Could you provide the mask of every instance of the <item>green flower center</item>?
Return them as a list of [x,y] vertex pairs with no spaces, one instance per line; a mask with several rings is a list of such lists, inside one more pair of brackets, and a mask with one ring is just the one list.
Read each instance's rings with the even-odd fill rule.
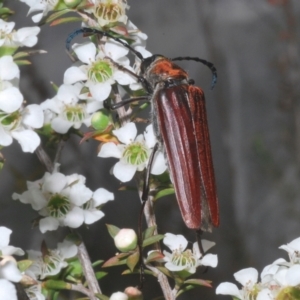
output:
[[180,249],[178,250],[173,251],[171,260],[174,265],[181,266],[189,268],[192,267],[196,267],[197,263],[197,259],[193,253],[189,249],[183,252]]
[[101,18],[107,21],[112,22],[116,22],[124,13],[123,7],[122,3],[113,3],[110,1],[105,2],[107,3],[100,3],[95,9],[95,13],[94,13],[97,18]]
[[50,216],[56,218],[60,218],[65,216],[69,211],[71,206],[69,200],[64,196],[58,194],[54,194],[50,199],[48,203],[47,208],[48,211]]
[[77,122],[82,122],[86,117],[86,113],[84,107],[81,105],[77,105],[75,106],[67,106],[64,111],[64,113],[65,119],[69,121],[74,123]]
[[149,154],[149,150],[146,146],[145,144],[138,142],[134,142],[127,146],[124,150],[122,156],[126,163],[133,165],[140,165],[144,163],[148,160]]
[[19,111],[14,112],[10,114],[8,114],[2,111],[0,111],[0,124],[5,128],[8,130],[13,130],[16,128],[17,128],[21,121],[21,115]]
[[101,83],[106,81],[113,76],[113,67],[111,63],[107,60],[103,59],[103,60],[96,61],[93,63],[92,64],[89,69],[87,75],[90,80],[95,83]]

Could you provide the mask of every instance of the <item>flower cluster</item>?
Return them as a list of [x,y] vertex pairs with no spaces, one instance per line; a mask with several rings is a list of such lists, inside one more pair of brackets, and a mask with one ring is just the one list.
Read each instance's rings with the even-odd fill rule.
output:
[[216,292],[217,294],[230,295],[236,298],[233,299],[248,300],[252,299],[261,300],[294,299],[300,299],[300,241],[300,237],[285,245],[278,247],[288,252],[289,258],[289,262],[282,258],[277,259],[271,264],[266,266],[263,270],[260,276],[262,281],[258,282],[258,273],[256,269],[252,268],[243,269],[234,274],[235,279],[243,286],[240,290],[236,285],[229,282],[222,283],[217,287]]
[[38,146],[40,142],[40,138],[32,129],[40,128],[43,124],[43,114],[41,108],[35,104],[24,106],[23,101],[23,96],[18,88],[19,82],[20,71],[11,54],[15,53],[18,48],[22,46],[33,47],[37,42],[37,35],[40,30],[38,27],[30,27],[22,28],[18,30],[14,30],[15,22],[6,22],[0,19],[0,146],[9,146],[15,138],[20,144],[24,152],[33,152]]
[[114,199],[114,195],[103,188],[99,188],[94,192],[85,186],[85,176],[74,174],[67,176],[59,172],[54,172],[51,174],[46,172],[42,179],[32,182],[27,182],[27,188],[29,189],[22,194],[13,193],[13,200],[19,200],[23,203],[30,204],[34,210],[37,210],[42,217],[39,222],[39,227],[42,233],[51,230],[55,230],[60,226],[68,226],[72,228],[77,228],[83,224],[91,224],[97,221],[104,216],[103,212],[98,209],[107,202]]

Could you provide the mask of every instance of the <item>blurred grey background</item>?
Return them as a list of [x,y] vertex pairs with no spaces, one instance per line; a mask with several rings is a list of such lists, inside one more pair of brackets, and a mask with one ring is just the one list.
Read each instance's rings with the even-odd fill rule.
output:
[[[206,67],[194,62],[182,62],[181,65],[189,71],[190,76],[205,90],[213,154],[220,206],[221,222],[220,227],[204,237],[218,243],[210,252],[219,254],[219,266],[197,276],[213,281],[214,287],[224,280],[234,282],[232,274],[240,269],[252,266],[261,272],[263,267],[280,257],[288,257],[278,247],[300,236],[300,117],[300,86],[299,51],[300,43],[299,28],[300,2],[296,0],[171,0],[129,1],[130,9],[128,13],[130,20],[149,36],[147,46],[149,51],[170,57],[185,56],[197,56],[213,62],[218,71],[218,83],[214,90],[210,90],[211,73]],[[110,223],[120,227],[136,227],[140,204],[135,192],[118,192],[119,182],[107,172],[116,161],[97,158],[97,143],[92,141],[79,146],[79,138],[74,138],[64,147],[61,170],[67,174],[76,172],[87,176],[87,185],[94,190],[101,186],[115,192],[116,200],[106,205],[104,209],[106,216],[97,223],[81,231],[93,260],[110,258],[116,251],[104,225]],[[61,240],[66,232],[62,229],[59,234],[48,232],[44,238],[37,228],[31,229],[31,221],[37,216],[30,207],[11,200],[12,193],[25,191],[25,180],[35,180],[42,177],[44,170],[34,154],[23,154],[18,144],[2,150],[7,162],[0,174],[0,224],[13,229],[11,245],[38,249],[43,237],[50,246],[55,247],[57,239]],[[39,103],[54,96],[50,81],[61,85],[64,71],[72,64],[65,51],[65,38],[81,24],[69,24],[55,27],[43,26],[37,49],[45,49],[49,53],[32,57],[32,66],[22,67],[21,90],[29,103]],[[195,239],[194,233],[185,228],[174,197],[159,200],[157,208],[159,231],[185,234],[192,243]],[[120,269],[114,268],[113,273],[101,282],[103,292],[108,295],[129,285],[138,285],[138,279],[134,276],[120,276]],[[16,0],[10,0],[5,3],[16,12],[12,20],[17,22],[16,27],[33,26],[31,18],[26,16],[29,7]],[[197,288],[179,299],[229,299],[229,297],[216,296],[213,289]],[[146,300],[161,295],[155,279],[148,279],[145,286]]]

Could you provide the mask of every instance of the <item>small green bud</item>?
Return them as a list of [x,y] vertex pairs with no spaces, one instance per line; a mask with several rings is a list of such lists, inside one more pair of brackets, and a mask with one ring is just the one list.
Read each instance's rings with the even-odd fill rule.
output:
[[64,0],[65,5],[69,8],[73,8],[80,4],[82,0]]
[[108,126],[111,122],[109,115],[108,115],[104,109],[93,114],[91,121],[91,123],[94,129],[101,131],[104,131]]
[[121,252],[127,252],[135,249],[137,245],[137,236],[134,230],[130,229],[121,229],[115,237],[114,239],[115,245]]

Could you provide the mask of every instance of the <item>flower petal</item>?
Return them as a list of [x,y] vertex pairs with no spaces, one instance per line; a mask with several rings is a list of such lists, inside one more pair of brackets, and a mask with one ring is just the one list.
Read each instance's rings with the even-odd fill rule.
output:
[[87,64],[89,64],[94,61],[95,61],[96,51],[96,46],[91,42],[86,42],[88,43],[80,44],[74,44],[72,47],[77,56],[79,60]]
[[2,226],[0,228],[0,249],[1,251],[4,247],[8,246],[10,240],[10,236],[12,232],[12,230],[6,227]]
[[78,207],[74,207],[66,216],[64,220],[64,225],[73,228],[77,228],[83,224],[84,220],[83,211],[82,209]]
[[15,286],[9,281],[5,279],[0,279],[0,299],[3,300],[18,300],[17,293]]
[[0,109],[7,113],[11,113],[19,109],[20,108],[23,101],[23,96],[20,92],[18,88],[14,87],[9,87],[4,90],[0,91]]
[[113,173],[116,178],[123,182],[127,182],[131,180],[133,177],[137,169],[137,167],[133,165],[125,164],[121,162],[117,162],[113,169]]
[[151,170],[151,174],[155,175],[159,175],[165,172],[167,168],[166,161],[162,152],[158,152],[155,156]]
[[217,266],[218,262],[218,256],[214,254],[207,254],[202,258],[201,263],[202,265],[207,266],[213,267],[213,268]]
[[6,264],[0,266],[0,278],[4,278],[10,281],[17,282],[18,282],[21,280],[22,276],[20,271],[17,267],[15,262],[11,261],[9,261],[5,263]]
[[95,209],[93,210],[85,210],[83,211],[84,217],[84,222],[89,225],[94,223],[100,219],[104,216],[104,213],[102,211]]
[[300,265],[298,264],[299,265],[294,265],[290,267],[287,271],[286,276],[286,280],[289,286],[296,286],[300,284]]
[[228,282],[223,282],[225,283],[221,283],[216,289],[216,294],[229,295],[236,297],[239,299],[241,299],[241,293],[236,285],[232,283]]
[[12,142],[13,140],[10,134],[8,134],[8,133],[0,124],[0,145],[5,146],[9,146]]
[[44,233],[47,231],[51,231],[55,230],[59,227],[59,223],[58,220],[57,220],[52,217],[45,217],[39,221],[39,227],[41,232]]
[[173,251],[173,250],[180,249],[183,251],[185,250],[188,244],[188,242],[184,236],[182,235],[175,235],[170,233],[166,233],[165,236],[164,240],[163,238],[163,243],[167,246]]
[[252,286],[256,283],[257,283],[258,275],[258,271],[254,268],[245,268],[247,269],[243,269],[235,273],[234,274],[235,279],[244,286],[246,286],[246,285],[251,287]]
[[67,69],[64,74],[64,84],[72,84],[78,82],[78,81],[87,80],[87,75],[79,68],[74,66]]
[[23,116],[23,122],[24,124],[34,128],[41,128],[43,125],[44,120],[44,116],[43,111],[40,105],[35,104],[31,104],[26,107],[24,111],[25,112]]
[[131,122],[129,122],[119,129],[113,130],[113,134],[117,137],[119,141],[127,145],[134,141],[135,138],[137,134],[137,129],[135,123]]
[[2,56],[0,59],[0,79],[5,80],[11,80],[15,78],[19,78],[20,72],[19,68],[18,67],[14,62],[12,56]]
[[121,158],[121,152],[119,148],[114,143],[110,142],[103,144],[102,145],[98,154],[98,157],[108,158],[109,157]]
[[28,152],[33,153],[39,145],[40,143],[40,137],[34,131],[30,130],[24,130],[20,131],[14,131],[11,133],[14,138],[18,141],[21,146],[23,152]]
[[96,206],[102,205],[103,204],[109,201],[114,200],[114,194],[110,192],[103,188],[98,188],[93,194],[93,198],[95,202]]

